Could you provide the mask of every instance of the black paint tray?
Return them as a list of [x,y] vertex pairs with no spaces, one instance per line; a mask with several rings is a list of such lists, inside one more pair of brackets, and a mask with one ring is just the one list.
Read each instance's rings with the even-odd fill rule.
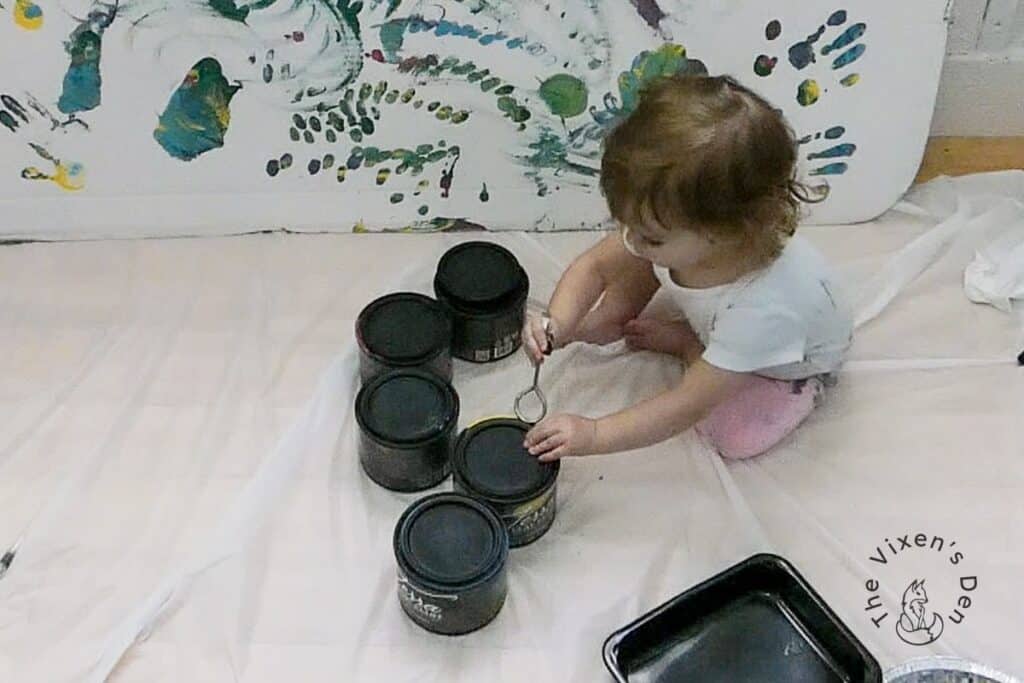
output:
[[614,678],[621,683],[882,683],[880,665],[792,566],[779,556],[761,554],[750,558],[678,596],[610,636],[604,646],[605,661]]

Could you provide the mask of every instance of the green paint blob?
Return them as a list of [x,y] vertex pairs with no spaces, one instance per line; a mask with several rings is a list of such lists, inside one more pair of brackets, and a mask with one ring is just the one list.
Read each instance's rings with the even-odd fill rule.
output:
[[389,199],[392,204],[398,204],[404,200],[404,195],[401,193],[393,193]]
[[469,119],[470,113],[464,110],[459,110],[461,111],[456,112],[451,115],[451,121],[456,124],[459,124],[464,122]]
[[553,114],[565,119],[580,115],[586,110],[588,99],[588,90],[586,84],[577,77],[565,73],[552,76],[543,82],[540,87],[539,94]]
[[499,87],[494,91],[496,95],[502,96],[505,95],[510,95],[514,90],[514,86],[507,84]]
[[493,89],[501,82],[499,78],[491,77],[484,80],[480,83],[480,87],[482,91],[487,92]]
[[418,208],[418,211],[419,215],[424,216],[428,213],[429,209],[428,205],[423,205]]
[[820,96],[820,86],[814,79],[807,79],[799,84],[796,100],[803,106],[810,106],[817,102]]

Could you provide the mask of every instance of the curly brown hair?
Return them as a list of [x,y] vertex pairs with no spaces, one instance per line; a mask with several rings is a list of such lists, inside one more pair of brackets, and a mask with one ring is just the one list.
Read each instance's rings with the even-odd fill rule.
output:
[[737,243],[753,261],[768,262],[779,255],[788,237],[795,232],[800,214],[800,203],[823,200],[826,187],[810,189],[796,179],[797,142],[779,109],[729,76],[684,76],[669,77],[653,82],[643,91],[636,110],[607,136],[601,167],[601,187],[613,217],[626,226],[641,226],[651,216],[666,230],[691,228],[712,239],[724,239]]

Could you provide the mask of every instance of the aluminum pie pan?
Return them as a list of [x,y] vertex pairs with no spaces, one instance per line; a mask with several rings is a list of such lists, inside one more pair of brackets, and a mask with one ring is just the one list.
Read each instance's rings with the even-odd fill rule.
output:
[[1023,683],[1019,679],[986,666],[954,657],[928,657],[914,660],[886,671],[884,678],[885,683]]

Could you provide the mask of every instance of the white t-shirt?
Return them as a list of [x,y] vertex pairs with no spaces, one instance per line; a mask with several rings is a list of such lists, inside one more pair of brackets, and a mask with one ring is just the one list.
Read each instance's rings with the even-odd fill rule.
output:
[[705,347],[702,358],[711,365],[734,372],[751,372],[775,379],[792,380],[833,373],[838,369],[851,342],[853,328],[851,311],[835,278],[821,254],[803,238],[795,236],[789,240],[780,256],[769,266],[729,284],[705,289],[684,288],[675,283],[668,269],[655,267],[655,272],[661,284],[685,316]]

